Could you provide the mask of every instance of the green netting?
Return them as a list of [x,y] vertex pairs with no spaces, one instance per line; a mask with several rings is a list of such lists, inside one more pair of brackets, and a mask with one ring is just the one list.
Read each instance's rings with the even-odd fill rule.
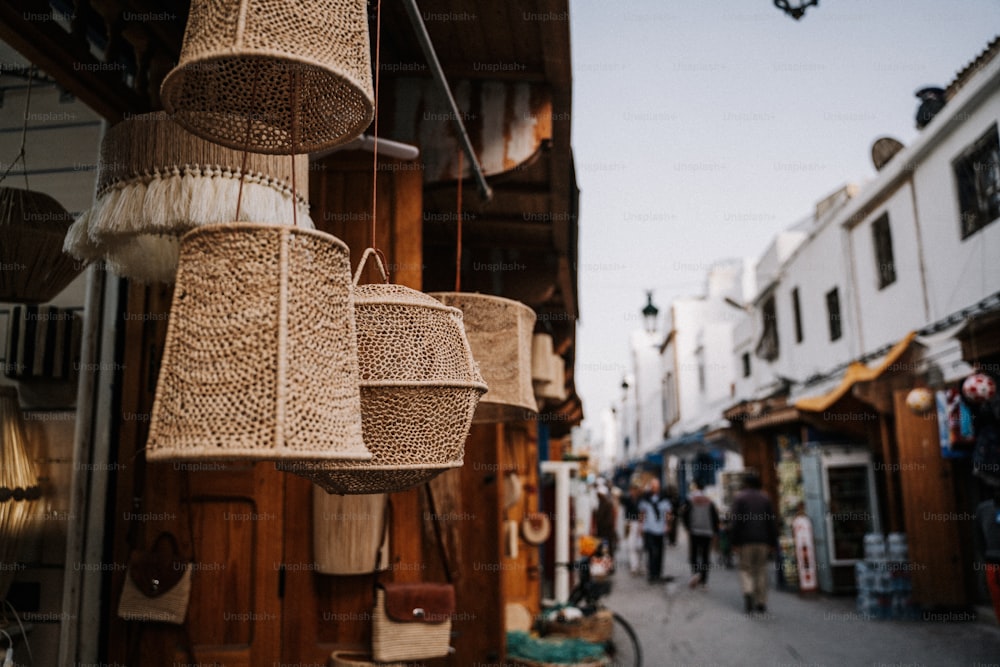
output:
[[602,645],[575,638],[542,638],[533,636],[523,631],[508,631],[507,636],[507,652],[509,658],[557,664],[571,664],[591,661],[598,665],[605,656]]

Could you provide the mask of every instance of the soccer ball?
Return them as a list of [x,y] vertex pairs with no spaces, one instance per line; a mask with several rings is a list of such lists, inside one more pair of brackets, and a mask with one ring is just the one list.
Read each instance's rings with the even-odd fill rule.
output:
[[977,404],[983,404],[993,399],[997,391],[996,381],[991,377],[983,373],[976,373],[966,378],[962,386],[962,391],[963,395],[970,403]]
[[906,398],[906,406],[913,412],[917,414],[926,414],[935,404],[935,398],[934,394],[930,389],[923,387],[918,387],[910,391]]

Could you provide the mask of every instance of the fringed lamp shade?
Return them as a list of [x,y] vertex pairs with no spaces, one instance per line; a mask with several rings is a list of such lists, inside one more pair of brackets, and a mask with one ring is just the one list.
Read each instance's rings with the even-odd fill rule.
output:
[[180,236],[197,226],[233,222],[239,210],[239,221],[270,225],[292,225],[311,230],[314,226],[308,212],[308,156],[270,156],[229,149],[199,138],[186,131],[164,112],[133,116],[108,130],[102,144],[98,170],[95,205],[75,222],[66,238],[65,250],[82,261],[104,260],[115,273],[142,282],[173,282],[176,273]]
[[532,337],[536,316],[532,309],[519,302],[495,296],[468,293],[454,292],[450,293],[433,293],[429,295],[447,305],[458,308],[463,312],[463,320],[470,347],[489,390],[480,400],[474,418],[475,423],[515,421],[530,419],[537,409],[532,382]]
[[146,448],[148,460],[366,460],[372,458],[362,441],[355,316],[347,245],[327,233],[286,227],[234,223],[198,228],[182,237],[180,262]]
[[82,265],[62,251],[63,241],[72,222],[72,217],[61,205],[48,195],[28,190],[4,187],[0,189],[0,301],[20,303],[44,303],[54,298],[82,271]]
[[160,94],[166,110],[176,113],[177,121],[197,135],[232,148],[274,154],[309,153],[339,145],[358,137],[373,119],[374,103],[366,0],[193,0],[178,64],[164,79]]
[[[0,387],[0,563],[10,566],[18,560],[22,539],[41,493],[38,481],[25,448],[25,429],[18,403],[16,390],[12,387]],[[3,566],[0,570],[0,601],[5,598],[17,568]]]
[[366,445],[373,455],[371,462],[309,462],[281,468],[310,479],[329,493],[350,494],[392,493],[424,483],[448,469],[463,465],[464,447],[478,401],[487,388],[474,361],[462,323],[462,312],[408,287],[386,284],[369,284],[355,288],[363,434]]

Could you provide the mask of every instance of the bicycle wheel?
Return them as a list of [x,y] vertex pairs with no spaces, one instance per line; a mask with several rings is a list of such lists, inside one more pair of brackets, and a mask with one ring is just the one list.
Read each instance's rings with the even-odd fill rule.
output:
[[606,643],[606,652],[610,661],[608,667],[642,667],[642,650],[637,636],[631,625],[621,616],[617,613],[613,613],[613,631],[611,639]]

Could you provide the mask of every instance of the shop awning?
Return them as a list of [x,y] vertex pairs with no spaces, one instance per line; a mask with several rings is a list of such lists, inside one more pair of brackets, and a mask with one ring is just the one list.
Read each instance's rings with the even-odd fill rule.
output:
[[871,381],[878,378],[887,371],[896,370],[894,366],[908,349],[917,336],[917,332],[911,332],[892,347],[877,366],[870,367],[863,363],[853,362],[848,366],[840,383],[835,389],[823,395],[799,399],[794,405],[795,409],[801,412],[823,412],[828,410],[849,393],[856,384]]
[[696,432],[670,438],[664,441],[657,450],[661,457],[672,455],[681,455],[701,446],[705,441],[705,431],[701,430]]

